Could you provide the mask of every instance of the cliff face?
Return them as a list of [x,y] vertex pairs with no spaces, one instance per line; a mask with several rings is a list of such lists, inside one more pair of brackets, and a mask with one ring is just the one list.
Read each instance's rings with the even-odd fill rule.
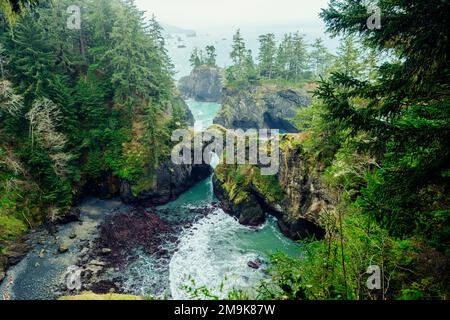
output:
[[260,129],[264,128],[273,129],[279,129],[283,132],[293,133],[297,132],[292,120],[300,108],[311,105],[311,97],[303,90],[282,88],[275,85],[262,85],[245,90],[225,88],[222,93],[222,108],[213,123],[221,125],[229,129]]
[[193,99],[204,102],[219,102],[221,98],[221,92],[222,88],[220,72],[218,68],[203,66],[201,66],[194,69],[189,76],[181,78],[178,83],[178,87],[183,97],[187,99]]
[[246,165],[220,165],[217,169],[213,180],[215,192],[227,212],[239,218],[240,223],[247,225],[256,225],[264,222],[266,212],[277,217],[280,229],[288,237],[297,240],[313,235],[317,238],[321,238],[325,235],[323,229],[319,225],[319,218],[322,211],[332,208],[332,202],[325,189],[320,182],[320,172],[299,143],[299,134],[289,134],[282,137],[281,144],[280,171],[276,176],[262,176],[256,166]]
[[[148,198],[155,197],[155,203],[162,203],[170,201],[173,195],[179,194],[187,190],[192,185],[188,182],[191,178],[191,171],[194,171],[193,179],[195,184],[199,180],[195,180],[195,169],[191,166],[183,168],[173,167],[169,161],[160,165],[156,170],[157,187],[161,186],[162,190],[159,192],[153,192]],[[80,191],[75,195],[76,203],[88,196],[94,195],[102,198],[107,198],[120,195],[128,202],[134,201],[131,195],[131,185],[128,189],[129,182],[123,181],[117,177],[110,171],[104,173],[95,179],[82,177],[77,188]],[[194,126],[194,117],[189,107],[183,99],[179,96],[174,96],[170,102],[170,107],[167,111],[167,118],[177,117],[184,121],[187,126]],[[141,130],[136,130],[135,137],[143,135]],[[173,177],[174,173],[179,175],[178,179]],[[143,138],[141,143],[147,143]]]
[[179,109],[184,116],[185,118],[186,124],[190,126],[194,126],[195,120],[193,115],[189,107],[181,96],[177,96],[172,100],[173,110]]
[[212,174],[212,168],[208,165],[176,165],[169,159],[157,168],[153,176],[149,177],[138,184],[132,184],[126,181],[121,181],[120,192],[122,200],[127,203],[138,203],[148,205],[161,205],[173,200],[200,181],[208,177]]

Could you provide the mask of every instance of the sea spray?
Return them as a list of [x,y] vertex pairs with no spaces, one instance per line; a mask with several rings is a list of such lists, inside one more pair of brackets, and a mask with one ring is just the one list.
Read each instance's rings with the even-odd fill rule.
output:
[[207,287],[212,295],[222,298],[226,297],[227,293],[234,288],[251,288],[266,276],[262,270],[255,270],[248,267],[248,262],[259,257],[258,252],[252,251],[246,252],[239,247],[239,234],[243,232],[256,232],[241,225],[232,217],[225,213],[220,208],[213,213],[196,223],[182,234],[177,251],[173,256],[169,266],[170,289],[173,299],[193,299],[191,295],[184,286]]

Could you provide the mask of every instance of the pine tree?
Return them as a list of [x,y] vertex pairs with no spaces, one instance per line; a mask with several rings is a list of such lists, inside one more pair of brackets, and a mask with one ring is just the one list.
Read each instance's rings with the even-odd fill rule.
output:
[[194,48],[193,52],[192,53],[189,62],[190,60],[191,65],[193,68],[201,66],[203,63],[201,56],[201,51],[198,50],[198,48]]
[[362,52],[355,40],[353,36],[347,36],[341,42],[338,48],[337,53],[337,57],[335,65],[333,67],[333,72],[338,72],[350,77],[354,77],[356,78],[361,76],[363,71]]
[[244,71],[243,73],[245,77],[241,80],[244,82],[248,82],[251,84],[255,84],[258,80],[259,79],[258,75],[258,71],[256,67],[256,65],[254,61],[252,52],[251,50],[247,50],[245,57],[245,59],[242,67]]
[[333,62],[334,57],[328,51],[324,44],[322,39],[319,38],[315,40],[312,46],[312,50],[310,56],[311,67],[313,71],[315,78],[317,79],[326,75],[331,66]]
[[304,39],[304,36],[297,31],[292,38],[292,51],[289,56],[290,64],[290,80],[297,81],[305,77],[305,75],[308,70],[309,63],[308,59],[309,59],[307,48],[307,45]]
[[120,5],[117,0],[97,0],[95,1],[89,1],[87,5],[86,11],[83,16],[85,20],[85,24],[83,28],[87,29],[88,37],[88,50],[90,58],[94,65],[102,65],[99,67],[105,67],[105,64],[108,59],[106,52],[111,49],[111,35],[114,22],[118,19],[116,14]]
[[17,86],[18,93],[24,96],[28,103],[38,97],[46,95],[47,90],[54,64],[57,59],[54,51],[48,40],[43,28],[41,20],[35,19],[23,19],[16,24],[14,36],[11,43],[10,58],[11,62],[8,67],[11,71],[14,82]]
[[276,54],[277,52],[276,46],[275,35],[270,33],[271,34],[261,35],[259,38],[260,46],[258,58],[260,74],[262,77],[266,77],[271,80],[274,74]]
[[215,67],[216,65],[216,59],[217,57],[216,48],[212,45],[208,46],[207,45],[205,49],[206,55],[206,64],[211,67]]
[[232,52],[231,51],[230,56],[233,62],[234,66],[239,67],[244,63],[247,51],[246,48],[244,40],[241,34],[240,30],[239,28],[233,37]]
[[278,77],[279,77],[285,80],[289,80],[290,62],[290,57],[292,54],[292,38],[291,34],[285,34],[278,48],[276,62],[276,68]]
[[117,19],[115,22],[110,36],[111,40],[111,49],[106,53],[105,57],[109,62],[107,67],[111,75],[111,79],[115,92],[115,101],[119,104],[125,106],[128,112],[139,107],[141,100],[145,98],[155,87],[149,77],[152,73],[148,65],[148,59],[155,60],[155,52],[149,51],[147,40],[143,31],[144,25],[142,13],[136,7],[133,1],[127,1],[117,9]]
[[[374,30],[367,28],[366,20],[355,18],[357,12],[367,12],[363,2],[353,1],[331,2],[330,7],[321,13],[329,30],[334,36],[347,35],[339,50],[340,55],[336,73],[320,85],[317,95],[323,100],[327,110],[327,119],[339,123],[342,130],[347,130],[351,136],[364,135],[364,139],[357,142],[358,149],[369,153],[378,164],[367,176],[366,186],[362,188],[358,203],[365,213],[373,217],[392,234],[399,237],[411,236],[420,237],[440,250],[450,253],[448,234],[450,222],[448,208],[450,150],[447,145],[450,138],[450,82],[449,77],[450,63],[447,57],[450,50],[448,39],[450,2],[437,0],[425,1],[395,1],[381,0],[377,2],[382,11],[382,16],[387,17],[383,28]],[[360,35],[362,43],[379,54],[389,51],[394,58],[388,59],[376,69],[376,76],[361,78],[361,57],[352,36]]]

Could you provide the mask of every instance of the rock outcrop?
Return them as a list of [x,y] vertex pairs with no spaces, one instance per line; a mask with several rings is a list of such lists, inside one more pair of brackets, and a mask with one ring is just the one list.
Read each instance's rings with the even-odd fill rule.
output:
[[[115,176],[111,170],[109,170],[94,178],[82,175],[80,181],[75,183],[74,190],[77,190],[75,197],[75,204],[80,202],[87,197],[92,196],[96,196],[102,198],[109,198],[119,196],[120,194],[124,195],[125,199],[130,199],[124,192],[123,186],[127,184],[127,182],[122,181],[119,177]],[[195,120],[193,115],[189,107],[183,99],[179,95],[175,95],[171,100],[166,115],[169,118],[175,116],[183,123],[179,123],[179,125],[185,124],[193,128]],[[166,165],[162,165],[158,171],[159,180],[161,185],[170,184],[170,181],[160,182],[171,175],[168,171],[167,173],[161,172],[165,169],[172,170],[170,166]],[[143,138],[143,131],[142,127],[137,126],[138,128],[135,137],[139,135],[141,140],[147,143]],[[190,175],[182,174],[179,179],[188,179]],[[68,218],[66,214],[64,217],[58,217],[59,220]],[[55,224],[66,223],[63,221],[55,221]],[[89,153],[86,153],[84,157],[88,157]]]
[[25,239],[18,239],[6,244],[5,247],[4,252],[0,254],[0,284],[6,275],[6,272],[8,268],[17,264],[23,259],[30,250],[30,246],[25,242]]
[[193,115],[189,107],[185,101],[181,96],[176,96],[176,97],[172,99],[172,106],[173,112],[178,109],[184,115],[184,119],[187,125],[192,126],[190,127],[194,126],[195,120]]
[[122,200],[127,203],[134,203],[138,202],[142,204],[151,205],[160,205],[176,199],[179,196],[200,181],[206,178],[212,174],[212,168],[208,165],[179,165],[175,164],[169,159],[157,168],[153,176],[145,178],[137,184],[133,184],[127,181],[122,181],[120,191]]
[[229,129],[278,129],[284,133],[294,133],[298,132],[292,121],[300,108],[311,105],[311,98],[303,89],[282,88],[275,85],[264,85],[252,87],[246,90],[229,88],[224,88],[222,94],[222,108],[213,123],[221,125]]
[[0,284],[4,278],[5,278],[7,265],[7,257],[4,255],[0,255]]
[[257,226],[263,224],[266,218],[266,211],[260,206],[256,197],[252,193],[247,193],[242,198],[238,199],[236,197],[232,197],[230,190],[226,188],[224,180],[218,178],[216,174],[213,178],[213,185],[215,194],[221,203],[223,210],[239,219],[239,223],[249,226]]
[[313,236],[319,239],[324,236],[324,231],[319,225],[319,217],[324,210],[331,210],[333,206],[331,197],[327,193],[320,180],[320,171],[302,147],[300,134],[288,134],[281,137],[281,146],[280,169],[278,174],[273,176],[261,176],[259,167],[252,165],[219,165],[216,169],[213,181],[215,193],[221,202],[225,211],[237,217],[242,224],[253,226],[264,222],[266,212],[277,217],[280,229],[285,235],[295,240],[302,239]]
[[221,80],[220,70],[217,68],[205,66],[201,66],[193,69],[190,75],[182,78],[179,80],[178,87],[183,97],[187,99],[194,99],[203,102],[219,102],[221,98],[222,85]]

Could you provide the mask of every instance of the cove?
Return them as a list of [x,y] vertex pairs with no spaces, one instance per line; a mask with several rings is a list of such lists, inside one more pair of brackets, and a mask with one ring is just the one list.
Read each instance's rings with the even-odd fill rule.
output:
[[[183,194],[176,200],[152,210],[163,220],[176,227],[176,240],[165,240],[154,255],[140,253],[138,258],[129,262],[123,269],[107,271],[104,275],[104,280],[113,280],[118,277],[122,278],[121,288],[125,293],[169,299],[193,299],[206,297],[193,297],[188,288],[207,287],[213,297],[225,298],[229,290],[241,288],[247,290],[258,287],[259,283],[268,277],[266,270],[270,255],[279,251],[295,257],[301,256],[301,245],[292,241],[281,234],[274,218],[269,218],[266,223],[258,228],[251,228],[240,225],[237,220],[224,212],[220,207],[213,191],[212,176],[194,186]],[[28,243],[33,247],[29,254],[17,265],[9,269],[5,280],[0,286],[0,297],[21,300],[49,300],[58,298],[63,293],[65,272],[70,265],[79,265],[79,254],[88,247],[89,243],[98,237],[98,228],[106,218],[119,212],[128,212],[131,208],[123,204],[119,199],[105,200],[91,198],[85,200],[79,207],[82,213],[82,221],[60,226],[56,235],[50,235],[44,228],[31,232]],[[188,101],[196,122],[196,128],[201,130],[212,124],[214,116],[220,108],[220,104]],[[248,263],[257,259],[265,262],[259,270],[249,268]],[[69,251],[63,254],[57,254],[59,242],[68,243]],[[167,251],[167,255],[158,255],[162,251]]]
[[[180,237],[179,244],[169,264],[170,293],[173,299],[192,299],[185,286],[190,285],[196,288],[207,287],[211,294],[220,298],[225,298],[228,291],[239,288],[248,289],[257,287],[260,282],[268,277],[264,269],[255,270],[248,267],[248,262],[257,259],[267,262],[271,254],[279,251],[295,257],[301,255],[301,245],[285,237],[279,230],[275,218],[269,218],[265,224],[258,228],[251,228],[240,225],[237,220],[218,208],[211,214],[201,219],[191,227],[183,231]],[[184,194],[178,199],[160,208],[192,208],[210,205],[217,200],[214,194],[211,176]],[[205,129],[213,123],[213,119],[220,108],[220,104],[191,101],[187,101],[196,121],[195,129],[200,130]]]

